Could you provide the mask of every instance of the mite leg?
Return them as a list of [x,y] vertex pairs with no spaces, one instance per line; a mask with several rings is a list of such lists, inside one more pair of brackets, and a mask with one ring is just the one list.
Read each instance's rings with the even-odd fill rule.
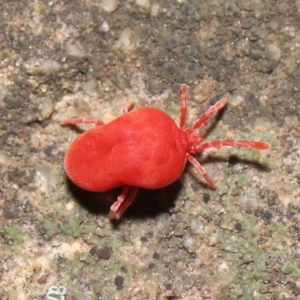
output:
[[97,126],[100,126],[105,124],[101,121],[95,119],[89,118],[68,118],[70,119],[65,119],[62,121],[62,125],[69,125],[86,124],[93,124]]
[[121,193],[118,197],[116,202],[111,206],[110,211],[108,216],[109,220],[119,220],[123,214],[126,210],[131,204],[135,198],[138,190],[138,188],[133,186],[129,186],[125,185]]
[[228,101],[226,98],[223,98],[220,100],[212,106],[203,114],[201,116],[194,124],[194,125],[187,130],[190,132],[191,132],[196,129],[201,127],[203,125],[210,119],[215,115],[223,108],[225,107]]
[[131,110],[132,110],[134,106],[134,102],[132,99],[127,105],[125,108],[122,108],[122,114],[126,114],[127,113]]
[[181,107],[180,124],[180,129],[182,129],[183,130],[185,125],[187,112],[187,92],[188,90],[187,85],[183,84],[181,87]]
[[213,181],[209,176],[204,168],[194,157],[189,154],[187,156],[188,161],[193,165],[204,178],[208,184],[212,189],[215,189],[215,185]]
[[204,150],[204,149],[213,148],[217,148],[229,146],[235,147],[239,147],[252,148],[260,150],[264,150],[269,148],[269,145],[266,143],[258,141],[240,140],[214,140],[216,141],[206,142],[195,146],[193,150],[195,152],[200,152]]
[[[97,126],[101,126],[105,124],[102,121],[90,118],[86,118],[84,117],[82,118],[73,118],[65,119],[62,121],[62,125],[68,125],[87,124],[93,124]],[[130,101],[125,108],[122,109],[122,114],[126,114],[128,112],[132,109],[134,105],[134,101]]]

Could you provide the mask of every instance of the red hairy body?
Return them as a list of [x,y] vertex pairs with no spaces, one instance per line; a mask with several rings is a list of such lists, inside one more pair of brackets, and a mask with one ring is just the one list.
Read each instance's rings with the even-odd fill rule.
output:
[[72,145],[66,154],[65,159],[65,169],[71,180],[83,189],[100,192],[124,185],[134,186],[151,189],[161,188],[173,182],[179,177],[183,170],[186,162],[186,155],[188,148],[188,141],[185,134],[181,131],[173,120],[164,112],[155,108],[142,108],[126,113],[108,124],[96,127],[87,131],[75,139]]
[[98,120],[83,118],[67,119],[63,121],[63,125],[74,125],[82,123],[97,125],[76,138],[66,152],[64,163],[65,170],[69,178],[78,186],[89,191],[102,192],[116,187],[123,186],[122,192],[111,207],[109,215],[109,219],[119,219],[134,199],[139,187],[151,189],[157,189],[170,184],[179,178],[183,171],[187,161],[191,163],[205,179],[211,188],[215,187],[214,183],[201,165],[192,155],[209,148],[216,148],[229,146],[253,148],[260,150],[268,149],[269,145],[263,142],[244,140],[240,141],[234,140],[219,140],[203,142],[203,137],[196,131],[227,105],[227,99],[223,98],[211,107],[189,128],[185,128],[185,124],[187,112],[187,86],[182,84],[181,93],[181,113],[179,127],[169,115],[158,109],[149,107],[136,109],[129,112],[125,109],[122,115],[110,123],[106,124]]

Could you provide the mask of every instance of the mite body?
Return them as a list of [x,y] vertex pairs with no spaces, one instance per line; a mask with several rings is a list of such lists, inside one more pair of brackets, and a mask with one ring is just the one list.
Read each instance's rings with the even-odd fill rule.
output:
[[103,192],[123,185],[122,193],[111,207],[109,219],[119,219],[135,198],[138,188],[156,189],[169,185],[180,177],[187,161],[191,162],[205,179],[211,188],[215,187],[214,183],[200,164],[192,155],[208,148],[229,146],[254,148],[259,150],[268,149],[269,145],[263,142],[255,141],[218,140],[209,142],[203,142],[203,137],[196,131],[227,104],[227,99],[223,98],[210,108],[189,128],[185,128],[187,109],[186,105],[187,99],[187,85],[182,85],[180,126],[178,126],[170,116],[161,110],[150,107],[140,108],[130,111],[125,110],[124,114],[107,124],[97,120],[82,118],[64,120],[63,125],[73,125],[83,123],[96,124],[94,128],[88,130],[76,138],[70,146],[65,155],[64,168],[69,178],[78,186],[88,191]]
[[186,154],[188,150],[188,140],[184,132],[179,129],[174,121],[164,112],[155,108],[141,108],[125,114],[106,125],[98,126],[87,131],[75,139],[66,154],[64,163],[66,172],[71,180],[83,189],[91,191],[105,191],[119,186],[126,185],[134,186],[151,189],[163,187],[175,181],[183,171],[187,158]]

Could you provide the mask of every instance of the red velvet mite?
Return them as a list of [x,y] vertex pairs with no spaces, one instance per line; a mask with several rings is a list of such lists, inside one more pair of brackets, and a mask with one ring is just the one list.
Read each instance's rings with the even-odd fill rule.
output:
[[73,118],[64,120],[62,125],[73,125],[82,123],[95,124],[94,128],[88,130],[76,138],[71,144],[65,155],[64,168],[69,178],[77,185],[83,189],[96,192],[103,192],[120,186],[124,188],[110,209],[109,220],[120,219],[124,212],[134,199],[139,188],[156,189],[169,185],[178,179],[182,173],[188,160],[204,178],[211,188],[215,188],[213,181],[193,155],[209,148],[216,148],[228,146],[252,148],[262,150],[270,148],[268,144],[260,141],[239,140],[219,140],[204,142],[203,136],[196,132],[200,128],[219,111],[227,105],[227,99],[223,98],[207,110],[191,127],[185,128],[185,124],[187,112],[187,85],[181,85],[181,113],[179,127],[168,114],[156,108],[150,107],[138,108],[130,111],[124,110],[122,115],[111,122],[107,124],[97,120],[86,118]]

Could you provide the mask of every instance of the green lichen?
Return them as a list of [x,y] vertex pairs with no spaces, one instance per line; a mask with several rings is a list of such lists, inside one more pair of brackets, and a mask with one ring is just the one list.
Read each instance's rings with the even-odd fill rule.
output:
[[46,218],[42,220],[40,224],[40,230],[44,238],[47,239],[51,237],[56,233],[57,233],[57,227],[56,223],[51,220],[52,219]]
[[295,263],[291,262],[287,263],[282,269],[282,272],[286,275],[292,275],[298,278],[300,278],[300,269],[297,267]]
[[24,237],[24,233],[20,230],[18,225],[16,224],[15,224],[8,228],[6,228],[6,230],[7,234],[11,237],[10,238],[14,240],[18,244],[22,244],[23,242]]

